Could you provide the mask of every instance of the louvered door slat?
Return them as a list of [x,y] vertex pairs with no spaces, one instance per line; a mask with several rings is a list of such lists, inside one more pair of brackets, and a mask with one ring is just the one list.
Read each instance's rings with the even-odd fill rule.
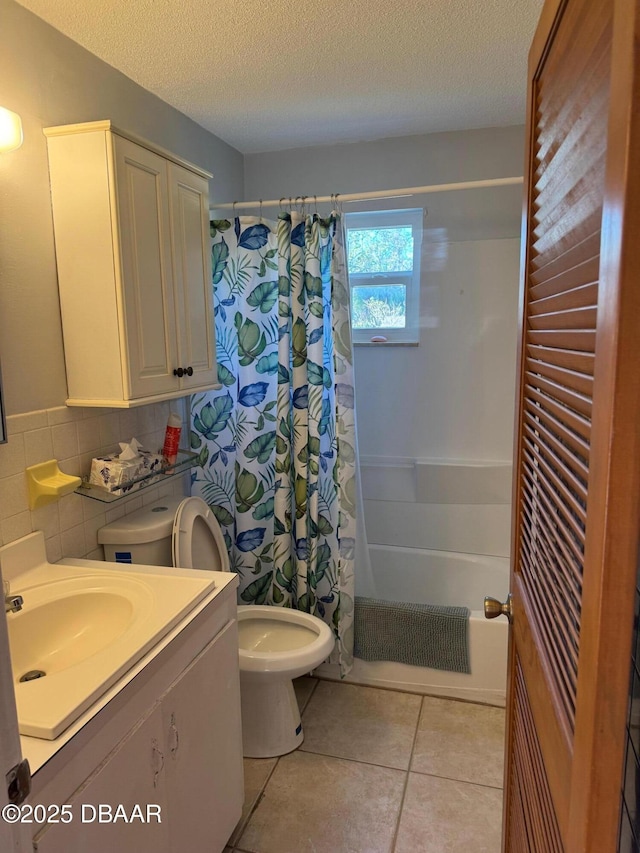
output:
[[544,125],[545,117],[557,127],[559,123],[558,118],[562,116],[561,110],[571,105],[571,99],[565,97],[566,90],[580,80],[588,66],[588,60],[594,44],[598,44],[608,20],[607,9],[603,4],[589,8],[589,15],[585,14],[587,6],[586,2],[566,5],[562,20],[563,35],[570,32],[572,36],[563,38],[562,49],[551,50],[545,60],[543,73],[538,74],[536,92],[546,91],[555,96],[553,100],[546,104],[545,116],[538,116],[538,125]]
[[590,398],[573,390],[570,374],[565,374],[565,378],[568,380],[566,385],[553,381],[533,372],[527,372],[524,377],[530,387],[535,388],[555,401],[560,403],[589,420],[591,416],[592,402]]
[[541,471],[539,466],[527,448],[523,448],[523,462],[527,474],[531,479],[532,485],[527,488],[527,493],[534,496],[538,500],[542,500],[549,510],[552,506],[558,519],[558,524],[567,535],[567,540],[574,551],[579,554],[582,550],[583,533],[582,524],[573,515],[572,508],[567,506],[557,481],[552,480],[547,471]]
[[[585,52],[584,59],[588,64],[575,90],[576,98],[565,103],[557,113],[553,113],[553,95],[558,92],[556,87],[546,87],[538,93],[538,111],[540,115],[538,145],[536,156],[536,167],[545,167],[545,173],[538,185],[539,194],[536,200],[536,205],[544,205],[550,197],[557,201],[552,189],[554,184],[563,189],[562,181],[571,173],[571,165],[567,161],[567,153],[578,144],[585,153],[587,162],[592,159],[595,147],[600,141],[590,133],[591,127],[581,107],[582,102],[589,101],[592,107],[599,111],[607,106],[602,100],[607,95],[606,82],[603,76],[603,65],[607,60],[606,56],[600,52],[601,46],[597,45],[591,54]],[[558,145],[553,129],[559,117],[567,126],[568,131]]]
[[[554,663],[559,676],[556,680],[556,686],[562,698],[566,718],[570,719],[575,710],[575,692],[573,688],[573,682],[577,673],[573,671],[574,652],[565,639],[568,623],[562,616],[562,611],[558,603],[556,595],[549,595],[546,588],[550,575],[550,571],[542,571],[546,556],[539,552],[536,556],[536,565],[539,569],[539,573],[536,577],[536,582],[531,585],[530,594],[532,600],[539,609],[542,605],[548,612],[548,618],[538,623],[539,630],[545,650],[547,660]],[[523,541],[530,545],[525,536]]]
[[595,332],[589,331],[576,331],[554,330],[548,331],[530,331],[527,339],[529,343],[538,344],[545,347],[571,349],[593,353],[595,348]]
[[[550,274],[552,270],[545,268],[540,270],[541,274],[537,278],[538,283],[533,285],[530,289],[530,306],[534,305],[536,301],[551,296],[558,295],[585,285],[595,284],[597,289],[597,282],[599,257],[588,257],[556,275],[543,276],[544,271]],[[597,291],[592,304],[597,301]]]
[[527,355],[532,359],[561,368],[565,368],[592,377],[593,375],[593,369],[594,357],[593,353],[587,353],[575,351],[557,349],[529,344],[527,346]]
[[551,465],[541,446],[535,439],[532,441],[529,436],[525,434],[523,444],[525,455],[535,473],[537,485],[544,479],[555,493],[554,498],[559,499],[566,510],[565,517],[569,519],[572,528],[577,536],[586,519],[585,501],[580,499],[583,489],[579,493],[567,483],[568,477],[559,465]]
[[[568,429],[587,441],[590,435],[590,424],[589,420],[579,415],[573,410],[539,391],[536,387],[528,384],[525,389],[529,400],[534,401],[543,409],[555,416],[558,421],[562,426],[563,430]],[[532,333],[529,337],[533,337]]]
[[568,447],[584,462],[588,461],[589,449],[588,442],[584,440],[574,432],[570,431],[566,431],[565,426],[561,419],[556,418],[552,413],[548,412],[531,400],[527,400],[524,407],[527,415],[535,421],[539,421],[546,426]]
[[[581,567],[583,556],[583,549],[566,523],[558,505],[554,498],[548,496],[542,487],[536,494],[530,497],[528,493],[523,493],[523,503],[530,511],[534,507],[550,526],[558,545],[564,547],[573,557],[577,561],[578,569],[578,577],[581,581]],[[527,474],[535,478],[535,474],[527,465]]]
[[537,531],[539,535],[543,537],[550,547],[556,551],[556,558],[569,587],[579,600],[582,585],[581,562],[583,554],[580,548],[576,546],[571,537],[559,521],[558,517],[544,498],[536,504],[527,494],[523,500],[523,514],[529,519],[534,517],[539,525]]
[[[599,273],[599,257],[600,231],[599,226],[583,240],[562,251],[558,250],[552,258],[532,257],[530,261],[531,271],[529,278],[531,286],[529,292],[537,298],[539,294],[537,289],[542,284],[562,277],[571,275],[573,271],[586,264],[594,264],[596,269],[595,278]],[[581,283],[594,280],[594,276],[590,275],[583,279]]]
[[[583,240],[591,234],[601,221],[601,209],[595,206],[601,198],[597,188],[602,183],[603,175],[602,170],[593,169],[585,177],[570,196],[566,196],[553,213],[553,217],[550,222],[546,220],[540,225],[535,233],[536,239],[532,246],[535,253],[545,261],[554,256],[556,250],[562,251],[572,246],[576,240]],[[600,153],[604,156],[604,146]]]
[[[550,592],[549,601],[553,612],[551,622],[554,635],[560,639],[559,648],[561,652],[563,645],[571,649],[564,656],[568,668],[574,668],[579,638],[578,628],[580,616],[578,605],[579,591],[576,584],[572,582],[571,572],[556,572],[555,568],[560,561],[556,545],[546,536],[541,536],[539,530],[541,520],[538,516],[532,521],[529,513],[525,513],[525,539],[528,540],[528,545],[536,550],[540,549],[545,559],[540,562],[540,574],[544,580],[546,589]],[[565,632],[568,643],[564,643]]]
[[[573,127],[564,140],[559,151],[553,151],[553,159],[539,158],[538,163],[539,179],[537,183],[537,195],[533,222],[536,239],[542,233],[556,226],[567,210],[567,202],[574,206],[581,190],[588,186],[601,167],[597,161],[602,151],[602,141],[593,139],[589,133],[588,117],[578,115],[572,118]],[[598,89],[585,87],[584,98],[590,101],[595,108],[606,102],[607,92],[605,86]],[[569,168],[565,156],[573,147],[579,147],[584,156],[579,170]]]
[[[557,550],[554,543],[549,543],[547,538],[541,537],[539,533],[540,518],[536,517],[535,521],[531,520],[530,513],[525,512],[525,529],[524,538],[529,546],[541,546],[548,564],[541,562],[541,571],[546,582],[552,583],[551,605],[555,616],[559,620],[558,631],[567,631],[573,644],[577,645],[579,641],[577,626],[579,622],[579,614],[577,604],[579,593],[575,586],[570,583],[572,575],[568,572],[556,574],[550,574],[550,567],[555,566],[558,560]],[[573,655],[566,655],[566,662],[569,667],[573,667]],[[562,603],[557,598],[558,590],[562,596]]]
[[577,477],[570,466],[566,464],[562,453],[557,451],[557,447],[562,447],[552,440],[546,441],[542,430],[536,425],[525,424],[524,428],[527,446],[533,450],[536,456],[542,456],[546,462],[552,466],[554,471],[577,501],[578,508],[583,516],[587,498],[587,488],[585,480]]
[[591,375],[585,375],[584,373],[566,368],[557,364],[557,359],[550,359],[550,363],[537,359],[527,358],[526,363],[526,369],[528,374],[539,375],[553,380],[562,385],[570,387],[580,394],[591,399],[593,392],[593,379]]
[[513,726],[514,756],[511,773],[511,796],[509,804],[510,819],[508,823],[510,831],[506,848],[514,853],[562,853],[563,849],[546,770],[535,732],[535,726],[520,662],[516,657],[515,670],[515,694]]
[[597,306],[598,285],[597,281],[588,283],[554,292],[547,296],[533,299],[533,295],[528,307],[531,315],[547,314],[580,308],[593,307]]
[[554,310],[549,313],[537,314],[532,314],[530,320],[531,328],[540,330],[545,329],[590,329],[595,328],[596,314],[596,307],[581,307],[575,309],[562,311]]
[[580,458],[571,452],[569,448],[552,433],[546,427],[539,418],[533,418],[529,412],[524,412],[525,428],[528,435],[534,440],[543,441],[556,457],[561,460],[570,473],[582,488],[586,497],[588,468]]

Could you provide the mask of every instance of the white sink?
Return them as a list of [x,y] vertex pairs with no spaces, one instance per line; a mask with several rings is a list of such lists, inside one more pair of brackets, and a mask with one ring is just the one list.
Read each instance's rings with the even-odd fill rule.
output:
[[24,609],[7,620],[14,677],[18,680],[29,671],[40,670],[49,676],[82,662],[119,639],[141,615],[148,613],[153,600],[148,590],[142,585],[137,589],[123,579],[71,579],[45,584],[29,593]]
[[[21,611],[7,614],[7,619],[20,734],[52,740],[56,738],[151,648],[215,586],[215,579],[210,572],[150,567],[133,567],[87,561],[71,561],[67,564],[50,564],[46,562],[11,580],[11,594],[22,595],[24,603]],[[0,550],[0,559],[10,546]]]

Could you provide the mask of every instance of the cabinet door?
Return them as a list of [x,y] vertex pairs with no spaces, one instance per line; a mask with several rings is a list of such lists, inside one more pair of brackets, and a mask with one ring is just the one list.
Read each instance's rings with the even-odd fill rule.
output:
[[123,328],[122,350],[125,397],[133,399],[179,390],[179,379],[172,373],[178,365],[176,343],[171,252],[169,197],[167,175],[167,161],[158,155],[121,137],[114,136],[118,227],[116,237],[120,248],[121,277],[119,297]]
[[214,853],[222,851],[241,815],[243,799],[243,771],[238,660],[237,622],[233,619],[194,661],[161,701],[165,739],[167,796],[171,806],[169,829],[172,853],[204,850]]
[[[52,824],[44,828],[34,839],[34,850],[38,853],[154,853],[169,853],[168,821],[164,779],[166,758],[162,744],[162,720],[160,706],[158,707],[130,733],[69,801],[73,812],[73,822]],[[99,804],[109,805],[115,818],[117,806],[121,804],[130,818],[135,804],[140,805],[145,822],[136,818],[126,823],[124,819],[99,822]],[[151,809],[151,820],[146,822],[148,805],[159,807],[160,821],[154,816],[159,809]],[[107,817],[106,808],[102,816]]]
[[191,368],[193,373],[182,378],[181,387],[186,389],[217,384],[217,376],[212,301],[213,303],[210,252],[208,196],[208,180],[170,162],[169,167],[174,263],[173,269],[178,327],[178,347],[180,366],[184,369]]

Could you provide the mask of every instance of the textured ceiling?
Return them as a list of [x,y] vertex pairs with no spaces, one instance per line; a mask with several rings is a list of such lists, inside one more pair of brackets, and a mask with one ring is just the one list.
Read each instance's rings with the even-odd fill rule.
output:
[[543,0],[317,0],[213,0],[17,0],[23,6],[244,153],[442,131],[524,123],[527,53]]

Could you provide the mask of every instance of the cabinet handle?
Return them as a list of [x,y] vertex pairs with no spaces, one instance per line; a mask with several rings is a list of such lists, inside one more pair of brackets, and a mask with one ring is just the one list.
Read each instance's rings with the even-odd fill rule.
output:
[[169,725],[170,737],[169,741],[170,743],[170,749],[171,755],[175,758],[179,748],[179,734],[178,729],[176,725],[175,719],[175,715],[172,713],[170,720],[170,727]]
[[158,743],[155,737],[152,741],[152,765],[154,773],[153,784],[154,788],[157,787],[158,782],[158,778],[164,766],[164,756],[158,747]]
[[187,376],[191,377],[192,376],[194,371],[193,370],[192,366],[188,366],[185,371],[187,375]]
[[182,378],[185,373],[184,369],[180,367],[181,368],[174,369],[173,374],[175,376]]

